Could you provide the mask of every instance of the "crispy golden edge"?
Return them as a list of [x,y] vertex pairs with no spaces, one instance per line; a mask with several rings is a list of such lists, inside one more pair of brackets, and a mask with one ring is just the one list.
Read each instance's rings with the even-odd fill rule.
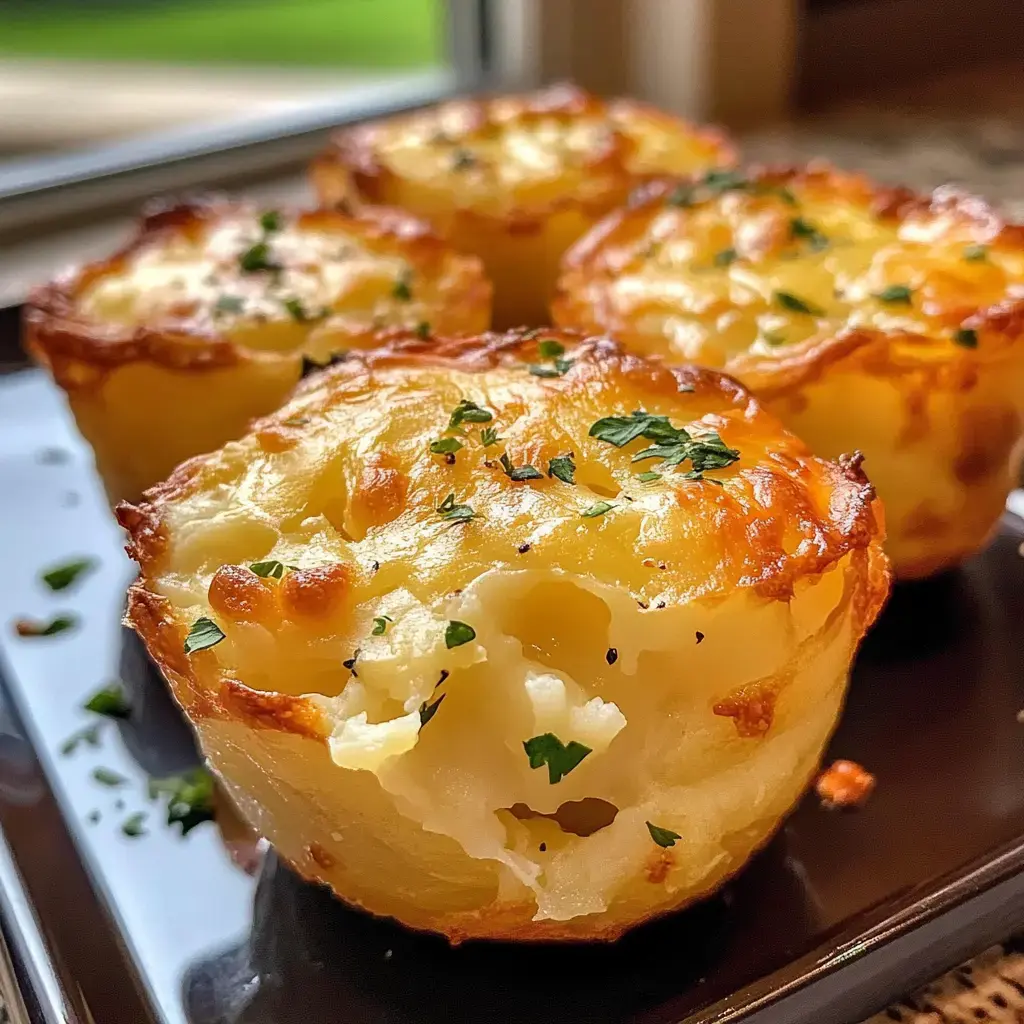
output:
[[[126,551],[141,567],[141,576],[129,589],[125,621],[142,636],[151,655],[171,681],[179,703],[192,718],[221,717],[244,722],[251,727],[272,729],[322,739],[331,731],[317,707],[303,698],[251,690],[221,670],[214,652],[183,653],[187,625],[164,598],[148,589],[148,578],[159,571],[167,552],[166,507],[202,487],[202,471],[217,454],[196,456],[179,466],[168,480],[147,491],[139,505],[123,502],[116,509],[118,521],[128,534]],[[812,462],[832,489],[828,524],[823,524],[816,552],[795,558],[790,572],[752,586],[765,598],[788,599],[798,579],[813,578],[833,568],[847,553],[867,560],[868,571],[853,598],[855,619],[866,629],[880,609],[889,588],[888,566],[878,547],[883,529],[874,491],[862,471],[859,455],[832,463],[813,458],[795,438],[788,439],[795,453],[786,452],[791,473]],[[512,359],[526,362],[536,357],[537,331],[519,330],[470,338],[422,340],[410,332],[387,348],[353,353],[347,360],[302,382],[295,395],[322,396],[326,407],[348,380],[384,366],[445,366],[477,373]],[[612,362],[622,373],[641,378],[651,391],[678,392],[681,385],[719,394],[724,407],[739,408],[748,419],[767,416],[743,385],[722,373],[691,365],[672,367],[628,353],[607,338],[587,338],[577,332],[553,330],[542,333],[575,348],[575,359]],[[254,424],[255,432],[273,427],[291,430],[284,422],[290,415],[288,407]]]
[[[565,82],[534,93],[479,99],[460,99],[444,104],[444,108],[465,111],[471,130],[480,131],[497,125],[491,109],[495,101],[512,106],[517,117],[525,122],[556,116],[567,122],[583,116],[611,115],[624,120],[633,114],[660,125],[668,133],[691,136],[695,144],[707,147],[709,165],[733,166],[738,155],[727,133],[714,126],[699,126],[650,106],[624,97],[607,101]],[[327,149],[311,163],[311,175],[316,186],[322,180],[336,185],[341,177],[347,198],[353,201],[379,202],[389,195],[398,176],[378,159],[378,141],[401,124],[432,116],[432,111],[366,123],[342,130],[332,138]],[[571,195],[560,196],[543,205],[515,208],[499,217],[485,212],[461,208],[456,215],[471,226],[474,222],[505,226],[511,235],[538,231],[549,217],[564,210],[577,209],[597,217],[607,209],[609,196],[622,195],[649,178],[630,171],[627,164],[634,148],[629,138],[616,131],[603,150],[595,154],[583,165],[589,174],[608,178],[604,194],[587,198]]]
[[[36,360],[48,366],[61,383],[69,375],[60,373],[71,362],[82,362],[104,369],[144,360],[175,370],[204,370],[221,368],[252,361],[275,362],[295,360],[299,353],[252,350],[213,330],[184,326],[172,331],[141,326],[130,328],[91,320],[78,311],[77,300],[85,288],[99,277],[122,268],[134,254],[172,235],[197,230],[222,218],[262,209],[257,204],[232,200],[219,196],[205,196],[181,201],[161,200],[146,204],[133,237],[109,258],[90,263],[32,291],[22,314],[24,346]],[[284,214],[295,218],[301,227],[332,229],[358,234],[369,241],[395,245],[417,267],[427,271],[438,268],[448,259],[465,289],[458,298],[469,306],[490,302],[491,286],[477,257],[454,252],[425,221],[395,208],[366,206],[354,211],[340,208],[307,210],[279,207]],[[377,332],[368,328],[366,338],[376,337]],[[75,386],[73,375],[67,385]]]
[[[875,376],[926,375],[928,389],[956,391],[970,387],[982,365],[1004,358],[1024,334],[1024,300],[1009,300],[975,312],[962,321],[962,326],[977,331],[982,342],[974,349],[951,345],[943,360],[936,359],[931,338],[906,332],[893,333],[869,329],[846,329],[827,339],[764,355],[742,355],[729,360],[726,371],[737,375],[760,396],[769,401],[800,390],[839,365]],[[863,205],[871,214],[894,223],[923,218],[950,218],[957,226],[971,229],[973,239],[990,247],[1024,251],[1024,225],[1007,221],[982,198],[945,185],[926,195],[903,187],[882,186],[861,175],[845,173],[821,161],[802,166],[753,167],[744,177],[758,185],[805,188]],[[636,240],[681,179],[661,178],[647,183],[634,193],[628,205],[610,214],[567,252],[551,309],[555,322],[590,330],[609,330],[628,340],[630,327],[579,298],[586,286],[606,275],[605,253]],[[914,353],[915,342],[927,345],[928,355]]]

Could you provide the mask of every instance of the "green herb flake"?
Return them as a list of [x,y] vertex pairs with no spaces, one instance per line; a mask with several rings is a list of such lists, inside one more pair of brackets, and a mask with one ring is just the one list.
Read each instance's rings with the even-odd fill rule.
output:
[[307,313],[300,299],[293,297],[282,300],[283,305],[294,321],[300,323],[308,322],[311,318]]
[[483,447],[486,448],[495,445],[503,439],[498,436],[497,429],[492,427],[484,428],[480,431],[480,440]]
[[499,461],[505,474],[513,481],[524,481],[536,479],[543,479],[543,474],[531,465],[527,464],[518,467],[514,467],[507,453],[502,454]]
[[592,750],[588,747],[575,741],[571,741],[565,746],[553,733],[547,733],[530,738],[522,744],[528,757],[530,768],[534,770],[547,764],[550,784],[554,785],[577,767]]
[[572,455],[557,456],[549,460],[548,469],[548,477],[556,478],[568,484],[573,485],[575,484],[574,476],[576,468]]
[[117,788],[129,783],[127,777],[110,769],[101,766],[95,768],[92,773],[92,778],[98,783],[104,786],[112,788]]
[[186,637],[184,645],[184,653],[190,654],[210,648],[225,639],[225,634],[215,622],[206,616],[201,616],[192,625]]
[[774,301],[781,307],[789,311],[808,315],[819,316],[825,315],[825,311],[819,307],[802,299],[791,293],[783,291],[775,291],[773,297]]
[[122,823],[121,830],[126,837],[133,838],[141,837],[147,834],[144,824],[148,816],[143,812],[137,812],[133,814]]
[[442,694],[436,700],[431,703],[424,701],[419,707],[420,725],[421,730],[429,722],[436,713],[447,694]]
[[463,645],[475,639],[476,633],[472,626],[457,620],[453,620],[448,623],[445,633],[445,644],[448,649],[452,649]]
[[240,255],[239,260],[240,269],[244,272],[250,273],[264,271],[273,271],[280,270],[282,266],[271,259],[268,244],[264,241],[256,243]]
[[493,419],[493,414],[467,399],[462,399],[450,414],[449,429],[457,429],[463,422],[476,423],[487,423]]
[[553,365],[530,364],[528,368],[530,374],[536,377],[550,379],[557,378],[563,376],[571,369],[574,364],[574,360],[558,358],[554,360]]
[[73,585],[79,578],[91,571],[98,565],[97,559],[86,557],[85,558],[75,559],[48,569],[41,574],[41,579],[50,590],[56,592],[62,591]]
[[763,341],[764,343],[774,347],[780,346],[786,344],[786,337],[780,332],[762,328],[759,334],[759,340]]
[[40,621],[25,619],[20,619],[14,624],[17,635],[24,638],[47,637],[55,636],[75,628],[79,625],[79,619],[74,614],[67,613],[56,616],[47,621]]
[[432,454],[449,455],[453,455],[464,447],[463,443],[456,438],[452,437],[438,439],[430,443],[429,450]]
[[542,359],[549,360],[564,355],[565,349],[561,343],[554,339],[544,339],[539,342],[538,347],[538,351]]
[[987,246],[980,244],[973,244],[964,248],[963,253],[964,260],[971,262],[982,262],[988,259],[989,250]]
[[82,728],[71,734],[59,747],[61,755],[68,756],[74,753],[83,743],[95,748],[100,746],[100,735],[103,723],[97,722]]
[[889,286],[874,296],[881,302],[896,304],[903,304],[910,305],[912,301],[913,290],[907,286],[898,284]]
[[830,240],[812,224],[801,217],[795,217],[790,220],[790,232],[793,239],[807,241],[812,250],[821,250],[827,248]]
[[400,301],[411,301],[412,297],[412,272],[406,269],[398,278],[392,290],[392,296]]
[[675,843],[683,837],[672,831],[655,825],[648,821],[645,823],[653,841],[660,847],[667,848],[674,846]]
[[385,634],[389,624],[392,624],[394,620],[389,616],[383,615],[373,618],[373,626],[371,630],[371,635],[376,636],[381,636]]
[[272,233],[280,230],[282,226],[281,217],[279,212],[275,210],[271,210],[263,213],[259,219],[260,226],[265,233]]
[[219,296],[214,304],[213,308],[214,314],[238,314],[242,312],[244,308],[244,298],[237,296],[224,294]]
[[646,471],[638,474],[637,479],[643,483],[653,482],[662,478],[662,474],[654,471]]
[[470,506],[463,504],[456,504],[454,498],[454,492],[451,492],[436,509],[437,514],[444,520],[451,522],[465,522],[477,517],[477,515]]
[[214,792],[214,782],[212,774],[204,768],[198,767],[179,775],[150,780],[148,789],[151,800],[165,795],[168,800],[166,821],[169,826],[180,825],[183,837],[201,823],[215,818]]
[[131,706],[120,683],[114,682],[99,690],[90,697],[84,705],[84,710],[110,718],[121,719],[128,719],[131,714]]
[[420,321],[414,329],[415,335],[422,340],[426,340],[429,339],[431,332],[431,324],[427,321]]
[[596,518],[606,513],[617,506],[606,501],[600,501],[580,513],[581,517],[586,518]]
[[268,560],[250,564],[249,569],[258,576],[262,578],[267,578],[282,579],[287,566],[277,560]]
[[477,163],[477,158],[471,151],[462,147],[459,147],[454,150],[452,157],[452,169],[458,171],[465,170],[474,167]]
[[969,348],[977,348],[978,344],[978,335],[976,330],[968,328],[960,328],[954,333],[953,338],[954,343],[962,347]]
[[729,266],[739,258],[735,248],[728,248],[718,252],[714,255],[713,262],[716,267],[724,268]]

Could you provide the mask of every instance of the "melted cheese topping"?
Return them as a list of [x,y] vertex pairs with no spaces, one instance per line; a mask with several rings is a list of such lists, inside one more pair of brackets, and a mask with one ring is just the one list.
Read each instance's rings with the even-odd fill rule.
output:
[[[217,333],[244,342],[249,348],[290,349],[303,342],[311,328],[323,324],[355,332],[428,323],[438,330],[448,291],[465,292],[466,258],[445,252],[438,266],[427,266],[411,244],[404,247],[400,238],[368,230],[368,224],[336,214],[288,216],[277,213],[274,229],[264,228],[258,210],[233,209],[213,218],[198,219],[180,230],[159,232],[101,273],[82,289],[77,304],[86,318],[123,326]],[[298,329],[267,330],[267,325]]]
[[456,102],[383,123],[362,134],[376,159],[391,173],[413,184],[448,193],[456,207],[493,213],[530,213],[570,196],[584,203],[605,201],[639,179],[654,174],[686,174],[727,162],[729,151],[717,136],[661,113],[626,101],[605,102],[573,93],[563,102],[548,102],[543,93],[533,97],[504,97],[482,104]]
[[746,354],[763,356],[829,338],[845,330],[863,328],[907,336],[924,351],[931,345],[936,358],[951,354],[962,322],[978,310],[1024,294],[1024,252],[992,241],[999,228],[965,217],[958,210],[918,210],[903,218],[876,212],[857,180],[832,177],[768,184],[737,179],[738,187],[663,188],[636,209],[614,215],[568,256],[555,315],[565,325],[617,331],[623,340],[648,350],[721,367]]
[[[418,925],[459,931],[438,921],[445,907],[466,912],[475,931],[502,935],[512,927],[481,913],[498,893],[522,923],[575,924],[535,935],[585,935],[599,914],[618,907],[606,933],[703,892],[734,868],[767,834],[804,783],[837,714],[852,649],[881,601],[886,579],[868,487],[835,465],[816,460],[736,385],[698,369],[672,370],[625,355],[614,344],[550,332],[564,349],[561,375],[537,376],[529,367],[552,369],[550,335],[531,335],[370,352],[310,379],[293,401],[243,439],[179,471],[142,509],[121,508],[143,568],[132,615],[154,598],[165,603],[157,633],[142,626],[213,757],[260,829],[293,859],[313,837],[339,855],[331,880],[345,896]],[[739,459],[696,478],[666,452],[635,460],[652,439],[637,437],[619,446],[590,433],[596,421],[641,409],[703,439],[716,431]],[[216,621],[225,638],[208,652],[181,655],[184,630],[203,615]],[[603,826],[593,835],[558,824],[589,801],[601,809]],[[573,752],[570,765],[534,764],[527,741]],[[687,837],[666,860],[644,821]],[[575,483],[548,476],[551,459],[572,454]],[[430,451],[440,437],[462,444],[452,457]],[[220,710],[224,683],[249,689]],[[282,564],[262,578],[249,567],[270,559]],[[514,480],[507,470],[528,465],[541,475]],[[501,876],[481,882],[481,861]],[[471,415],[452,426],[459,405]]]

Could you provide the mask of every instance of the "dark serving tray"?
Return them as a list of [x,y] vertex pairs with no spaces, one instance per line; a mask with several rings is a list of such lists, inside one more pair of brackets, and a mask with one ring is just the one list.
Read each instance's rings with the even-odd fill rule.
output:
[[[147,799],[144,781],[197,763],[189,734],[134,638],[117,623],[131,567],[60,396],[40,372],[20,369],[14,312],[0,311],[0,839],[0,921],[10,966],[0,955],[0,977],[17,976],[25,1004],[14,1015],[41,1024],[93,1018],[103,1024],[390,1024],[446,1022],[700,1024],[853,1022],[1021,924],[1024,912],[1024,727],[1015,719],[1024,702],[1024,521],[1008,512],[994,544],[959,571],[922,584],[900,587],[858,659],[845,712],[827,756],[857,759],[877,775],[877,790],[863,811],[828,813],[811,794],[748,869],[718,896],[605,947],[519,947],[472,943],[458,949],[346,908],[268,855],[256,880],[234,865],[217,826],[204,823],[184,838],[163,823],[160,806]],[[99,745],[61,754],[66,738],[91,720],[80,705],[115,675],[130,689],[135,713],[129,723],[106,722]],[[53,595],[38,584],[39,569],[81,553],[99,557],[100,567],[72,590]],[[81,616],[81,628],[47,639],[18,639],[9,624],[21,614],[42,618],[67,609]],[[131,839],[121,832],[125,817],[146,810],[146,835]],[[101,765],[126,777],[121,787],[103,787],[91,775]]]

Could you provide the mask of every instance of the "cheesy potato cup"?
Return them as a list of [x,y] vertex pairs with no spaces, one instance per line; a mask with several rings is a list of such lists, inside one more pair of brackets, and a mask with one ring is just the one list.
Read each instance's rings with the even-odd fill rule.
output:
[[25,317],[26,346],[65,390],[80,430],[92,447],[110,499],[135,498],[189,456],[213,449],[245,432],[251,419],[277,409],[302,375],[305,359],[324,363],[337,353],[378,343],[380,331],[395,328],[475,333],[489,328],[491,288],[477,258],[454,253],[426,224],[400,211],[366,207],[353,215],[339,210],[307,212],[269,210],[222,199],[150,207],[131,242],[113,257],[87,266],[33,293]]
[[480,100],[459,99],[427,110],[344,129],[312,167],[313,181],[323,204],[352,200],[400,206],[431,220],[458,249],[480,255],[495,286],[495,323],[500,327],[549,322],[548,306],[563,252],[604,215],[619,205],[639,182],[658,174],[687,174],[734,162],[734,150],[719,131],[695,126],[628,99],[605,101],[572,86],[560,85],[537,93]]
[[184,465],[141,504],[118,507],[142,575],[129,594],[128,620],[142,635],[240,809],[295,867],[355,905],[452,938],[604,940],[713,891],[768,839],[809,781],[839,713],[853,653],[887,594],[888,572],[873,492],[853,457],[836,464],[815,458],[732,380],[695,366],[672,368],[625,353],[613,342],[560,332],[518,332],[434,343],[412,341],[358,355],[306,381],[292,401],[242,440]]
[[713,175],[700,184],[661,182],[645,187],[630,206],[613,214],[567,256],[553,313],[558,324],[610,331],[631,348],[727,369],[741,380],[819,455],[831,458],[858,448],[866,457],[865,467],[886,507],[888,550],[898,576],[921,577],[954,565],[982,546],[999,517],[1017,471],[1024,394],[1024,228],[1006,224],[981,200],[944,187],[928,197],[878,185],[819,165],[808,169]]

